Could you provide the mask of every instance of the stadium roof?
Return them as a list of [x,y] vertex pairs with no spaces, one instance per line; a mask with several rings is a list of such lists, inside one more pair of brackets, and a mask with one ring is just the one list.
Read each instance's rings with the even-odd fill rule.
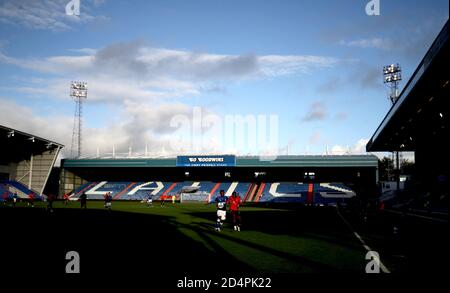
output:
[[[378,158],[373,155],[357,155],[327,156],[309,156],[299,155],[297,156],[279,156],[275,159],[270,161],[262,160],[256,156],[236,157],[236,167],[378,167]],[[64,168],[85,168],[98,167],[100,168],[109,167],[176,167],[176,158],[131,158],[129,159],[67,159],[63,160],[63,164]]]
[[448,68],[449,60],[449,26],[448,19],[441,31],[425,55],[410,79],[404,88],[395,104],[391,108],[366,146],[367,151],[371,152],[382,151],[415,151],[419,143],[423,143],[431,140],[430,134],[436,137],[444,137],[444,131],[448,131],[448,107],[449,72]]
[[46,139],[40,137],[35,135],[20,131],[6,126],[0,125],[0,143],[2,151],[1,154],[1,162],[8,162],[17,160],[22,158],[25,154],[36,153],[41,153],[46,150],[58,148],[62,148],[64,146],[62,144]]

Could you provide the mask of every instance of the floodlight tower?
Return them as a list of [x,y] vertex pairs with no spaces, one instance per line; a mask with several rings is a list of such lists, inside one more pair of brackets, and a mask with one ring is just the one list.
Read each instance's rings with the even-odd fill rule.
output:
[[401,72],[401,68],[399,64],[397,63],[398,64],[393,64],[386,66],[383,67],[383,71],[384,83],[388,85],[390,89],[389,99],[393,105],[397,100],[399,95],[398,89],[398,85],[399,83],[402,79]]
[[71,149],[71,157],[80,157],[82,149],[82,105],[85,99],[87,99],[87,83],[85,82],[72,81],[70,87],[70,96],[74,99],[75,103],[75,109],[73,129]]
[[[399,96],[398,85],[401,80],[402,80],[401,69],[400,65],[398,64],[394,64],[388,65],[383,67],[383,74],[384,80],[383,78],[384,83],[388,85],[390,89],[389,98],[393,106],[397,100]],[[397,191],[400,187],[400,166],[399,151],[393,151],[393,162],[394,160],[394,155],[397,169],[396,179],[397,183]]]

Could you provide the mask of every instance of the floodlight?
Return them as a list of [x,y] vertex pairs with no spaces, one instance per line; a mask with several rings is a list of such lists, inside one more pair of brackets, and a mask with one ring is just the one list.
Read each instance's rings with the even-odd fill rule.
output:
[[82,135],[82,104],[87,97],[87,83],[78,81],[71,81],[70,86],[70,95],[74,100],[76,104],[76,108],[75,112],[73,132],[72,135],[71,156],[72,156],[76,148],[77,152],[77,157],[81,157]]
[[391,64],[383,67],[383,77],[384,77],[383,81],[386,85],[387,83],[391,89],[391,93],[390,93],[389,97],[392,103],[395,103],[398,97],[398,84],[402,79],[401,72],[401,68],[399,64],[395,64]]

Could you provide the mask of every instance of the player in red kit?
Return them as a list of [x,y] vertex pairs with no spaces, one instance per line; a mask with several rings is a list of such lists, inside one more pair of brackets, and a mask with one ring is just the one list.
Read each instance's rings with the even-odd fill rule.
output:
[[240,231],[241,219],[239,209],[241,202],[242,202],[240,196],[235,192],[234,191],[227,201],[227,206],[228,204],[231,213],[234,229],[236,231]]

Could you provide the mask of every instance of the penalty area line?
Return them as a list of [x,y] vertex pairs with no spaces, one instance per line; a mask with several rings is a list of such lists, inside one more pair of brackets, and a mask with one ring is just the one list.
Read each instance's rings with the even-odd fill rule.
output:
[[[355,237],[359,240],[362,245],[368,252],[373,250],[366,244],[366,243],[359,234],[355,231],[351,225],[342,215],[339,211],[339,210],[336,209],[336,211],[339,216],[342,220],[348,227],[353,233]],[[377,258],[377,260],[383,273],[391,273],[389,269],[385,266],[379,258]]]

